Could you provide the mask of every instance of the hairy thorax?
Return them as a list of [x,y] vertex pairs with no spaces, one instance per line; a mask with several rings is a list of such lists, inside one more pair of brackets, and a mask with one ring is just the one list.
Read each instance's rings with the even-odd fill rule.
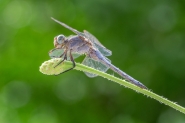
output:
[[86,54],[91,49],[91,45],[88,41],[84,40],[83,40],[78,36],[70,36],[66,45],[68,49],[72,50],[72,52],[78,52],[80,54]]

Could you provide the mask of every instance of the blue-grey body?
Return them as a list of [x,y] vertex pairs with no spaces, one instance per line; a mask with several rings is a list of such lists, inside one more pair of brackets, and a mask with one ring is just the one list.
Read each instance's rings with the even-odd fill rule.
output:
[[[55,49],[51,51],[50,52],[49,54],[51,58],[59,57],[63,57],[64,54],[64,58],[63,62],[66,58],[66,60],[70,60],[69,59],[67,59],[67,55],[69,56],[70,54],[70,59],[74,63],[73,58],[75,58],[83,54],[87,55],[85,56],[87,57],[83,60],[82,64],[92,67],[101,71],[106,72],[109,68],[121,76],[126,80],[142,88],[147,89],[144,85],[130,76],[125,73],[118,68],[114,66],[111,62],[106,56],[110,56],[112,54],[110,50],[106,49],[93,35],[86,31],[84,31],[84,33],[79,32],[76,30],[63,23],[56,20],[52,18],[53,20],[77,34],[77,35],[66,37],[64,35],[60,35],[54,38],[54,43]],[[90,77],[94,77],[97,75],[89,73],[84,73],[88,76]],[[73,54],[77,54],[77,56],[73,56]]]

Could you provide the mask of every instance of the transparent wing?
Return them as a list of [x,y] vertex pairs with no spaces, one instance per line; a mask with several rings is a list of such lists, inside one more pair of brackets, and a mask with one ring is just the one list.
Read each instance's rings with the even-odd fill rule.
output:
[[112,55],[112,51],[109,50],[100,43],[97,38],[90,33],[88,31],[84,30],[85,37],[89,39],[100,52],[105,56],[111,56]]
[[[86,56],[82,63],[83,64],[90,67],[94,68],[103,72],[105,72],[110,68],[100,62],[96,61],[92,59],[87,56]],[[92,74],[87,72],[83,72],[89,77],[96,77],[97,75],[96,74]]]
[[80,36],[84,37],[84,34],[81,32],[80,32],[73,28],[69,26],[64,23],[57,20],[51,17],[51,19],[58,23],[66,28],[70,30],[76,34]]
[[112,52],[104,47],[96,38],[96,37],[89,33],[88,31],[84,30],[84,33],[80,32],[73,28],[69,26],[64,23],[57,20],[53,18],[50,18],[53,20],[66,28],[70,30],[79,36],[87,39],[90,39],[85,41],[91,41],[91,42],[95,48],[97,48],[104,56],[108,56],[112,55]]
[[[60,57],[64,52],[64,50],[62,49],[54,49],[50,51],[49,54],[50,58],[60,58]],[[81,54],[76,53],[72,53],[72,55],[74,59],[80,56]],[[71,58],[69,57],[67,59],[68,60]],[[68,55],[69,56],[69,52]]]

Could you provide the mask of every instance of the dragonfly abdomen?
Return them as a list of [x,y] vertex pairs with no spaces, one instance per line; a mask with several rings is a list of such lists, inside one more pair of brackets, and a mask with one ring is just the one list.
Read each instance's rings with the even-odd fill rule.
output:
[[122,71],[118,68],[112,64],[107,60],[106,61],[106,57],[105,59],[103,55],[102,57],[99,58],[100,61],[107,66],[112,70],[118,74],[122,77],[127,81],[133,83],[131,84],[135,84],[135,85],[145,89],[147,89],[147,87],[140,82],[136,80],[124,72]]

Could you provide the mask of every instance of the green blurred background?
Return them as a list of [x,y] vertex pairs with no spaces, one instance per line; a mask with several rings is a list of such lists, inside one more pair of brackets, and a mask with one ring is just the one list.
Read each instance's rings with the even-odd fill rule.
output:
[[[93,78],[89,78],[82,72],[74,70],[58,76],[48,76],[39,72],[39,67],[44,61],[49,60],[48,51],[54,48],[53,43],[53,37],[59,34],[70,35],[73,33],[51,20],[51,16],[81,31],[85,29],[95,35],[108,49],[112,50],[113,54],[110,58],[113,64],[140,81],[154,92],[180,104],[185,107],[185,22],[185,0],[179,0],[114,0],[116,1],[108,0],[57,0],[53,1],[49,0],[42,0],[38,1],[34,0],[1,0],[0,3],[0,123],[181,123],[185,122],[185,116],[171,108],[156,101],[117,84],[100,77]],[[109,71],[110,74],[117,76],[114,72]],[[83,57],[77,59],[78,62],[82,61]]]

